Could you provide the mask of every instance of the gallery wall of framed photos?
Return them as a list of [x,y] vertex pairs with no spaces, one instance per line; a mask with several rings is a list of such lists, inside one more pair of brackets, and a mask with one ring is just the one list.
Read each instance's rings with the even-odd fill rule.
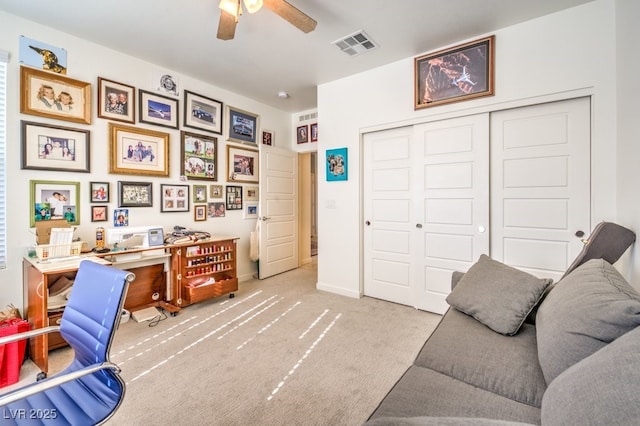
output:
[[[30,227],[38,220],[48,220],[56,210],[49,204],[49,214],[40,215],[39,208],[46,207],[46,200],[33,189],[42,182],[55,182],[74,195],[57,202],[74,209],[73,224],[78,225],[106,222],[103,226],[122,226],[115,216],[116,210],[127,209],[127,226],[142,225],[152,219],[156,224],[173,223],[184,226],[205,226],[204,221],[223,218],[253,219],[257,217],[258,198],[253,194],[249,212],[242,210],[245,186],[253,188],[259,185],[259,151],[261,145],[277,146],[276,134],[287,135],[290,113],[264,118],[260,113],[261,106],[171,71],[149,66],[146,75],[125,73],[110,64],[90,75],[80,67],[70,67],[66,60],[76,54],[73,49],[60,47],[66,51],[63,74],[40,68],[38,63],[21,62],[18,68],[20,76],[20,115],[21,171],[44,174],[29,179],[32,195],[24,202],[28,206]],[[30,39],[27,44],[52,48],[52,44]],[[234,202],[229,204],[227,187],[232,187]],[[63,106],[62,100],[68,94],[71,99],[68,106]],[[77,172],[87,174],[86,178],[76,179]],[[272,123],[266,128],[261,128],[261,122]],[[239,212],[227,212],[229,206]]]

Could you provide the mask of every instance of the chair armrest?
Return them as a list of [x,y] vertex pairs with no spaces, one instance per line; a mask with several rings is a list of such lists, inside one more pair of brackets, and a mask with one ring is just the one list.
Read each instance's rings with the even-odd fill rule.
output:
[[47,334],[52,332],[56,332],[60,330],[60,326],[50,326],[46,327],[15,334],[3,337],[0,337],[0,345],[17,341],[26,339],[31,337],[35,337],[43,334]]
[[87,375],[106,369],[111,369],[116,373],[120,373],[120,369],[116,364],[109,362],[103,362],[105,363],[95,364],[69,373],[56,376],[49,379],[37,382],[24,388],[19,389],[0,397],[0,407],[4,406],[24,398],[31,396],[35,394],[61,385],[68,382],[75,380]]

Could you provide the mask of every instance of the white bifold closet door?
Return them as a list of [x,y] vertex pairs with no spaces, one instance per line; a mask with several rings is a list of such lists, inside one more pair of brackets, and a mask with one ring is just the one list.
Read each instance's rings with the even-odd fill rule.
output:
[[445,300],[450,291],[450,280],[452,271],[466,271],[483,253],[539,276],[558,278],[581,248],[580,239],[574,235],[582,231],[588,235],[590,228],[589,99],[580,99],[469,116],[365,134],[363,149],[364,214],[363,239],[364,294],[442,314],[448,307]]

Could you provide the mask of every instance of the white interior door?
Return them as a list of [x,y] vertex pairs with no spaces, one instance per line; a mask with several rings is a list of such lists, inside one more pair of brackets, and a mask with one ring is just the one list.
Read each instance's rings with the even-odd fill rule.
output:
[[508,110],[492,113],[491,120],[492,204],[492,231],[491,254],[493,258],[541,277],[559,278],[582,248],[579,230],[587,237],[590,232],[590,103],[589,98],[576,99]]
[[260,231],[260,255],[259,278],[263,279],[298,267],[298,237],[297,232],[298,226],[297,209],[297,154],[292,151],[266,145],[260,145],[260,194],[259,209]]
[[479,114],[459,118],[440,121],[414,126],[414,144],[420,147],[421,156],[415,158],[415,179],[419,186],[415,195],[416,221],[419,237],[415,239],[416,245],[414,249],[416,266],[414,280],[416,306],[421,309],[442,314],[449,307],[445,300],[451,289],[451,276],[453,271],[466,271],[481,255],[489,253],[489,114]]
[[363,236],[364,258],[364,294],[369,296],[407,305],[413,305],[412,272],[415,263],[412,248],[415,244],[412,240],[417,237],[415,230],[413,187],[417,185],[412,179],[412,158],[416,144],[412,144],[413,131],[412,126],[385,131],[365,134],[363,151],[364,157],[364,222]]

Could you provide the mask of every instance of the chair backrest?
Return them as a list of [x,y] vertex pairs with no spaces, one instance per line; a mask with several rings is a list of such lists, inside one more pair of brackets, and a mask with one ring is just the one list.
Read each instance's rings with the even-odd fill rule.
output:
[[75,353],[75,360],[84,365],[88,365],[108,361],[108,355],[114,332],[118,325],[120,320],[128,283],[133,280],[134,274],[87,260],[81,262],[73,284],[72,291],[62,317],[60,327],[60,333],[73,349]]

